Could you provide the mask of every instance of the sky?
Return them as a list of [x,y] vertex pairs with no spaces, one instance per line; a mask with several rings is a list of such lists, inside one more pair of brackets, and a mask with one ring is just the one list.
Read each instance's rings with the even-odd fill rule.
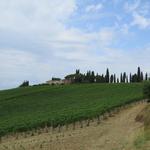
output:
[[31,0],[0,0],[0,89],[4,89],[16,87],[25,80],[29,80],[31,84],[42,83],[54,77],[59,77],[63,78],[66,75],[75,72],[76,69],[80,69],[82,73],[88,70],[93,70],[97,73],[105,73],[107,67],[109,68],[111,73],[118,73],[125,71],[128,73],[132,72],[136,72],[137,67],[140,66],[144,72],[150,72],[150,0],[62,0]]

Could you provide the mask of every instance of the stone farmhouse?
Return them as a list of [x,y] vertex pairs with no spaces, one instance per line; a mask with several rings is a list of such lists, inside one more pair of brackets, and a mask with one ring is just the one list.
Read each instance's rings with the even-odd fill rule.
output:
[[52,80],[46,81],[47,84],[52,85],[58,85],[67,84],[71,84],[72,83],[71,80],[67,79],[62,79],[64,80]]

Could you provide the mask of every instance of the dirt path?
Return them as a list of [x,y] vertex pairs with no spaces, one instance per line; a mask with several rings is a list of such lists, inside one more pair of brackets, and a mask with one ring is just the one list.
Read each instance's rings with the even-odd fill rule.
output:
[[27,138],[24,138],[16,140],[4,141],[0,146],[0,150],[8,149],[11,150],[133,150],[133,143],[135,139],[139,132],[143,129],[143,125],[139,122],[135,122],[135,118],[140,111],[144,108],[146,104],[142,103],[144,104],[138,104],[123,110],[119,113],[114,116],[107,119],[108,120],[103,120],[98,126],[96,121],[92,123],[89,127],[78,128],[74,130],[70,129],[66,131],[59,133],[44,133],[40,135]]

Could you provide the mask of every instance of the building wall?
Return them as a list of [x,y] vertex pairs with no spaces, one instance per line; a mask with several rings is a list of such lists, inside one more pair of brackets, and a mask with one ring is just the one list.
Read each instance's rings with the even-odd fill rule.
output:
[[53,84],[57,85],[64,84],[71,84],[71,80],[67,80],[66,79],[58,81],[52,80],[50,80],[45,83],[52,85]]

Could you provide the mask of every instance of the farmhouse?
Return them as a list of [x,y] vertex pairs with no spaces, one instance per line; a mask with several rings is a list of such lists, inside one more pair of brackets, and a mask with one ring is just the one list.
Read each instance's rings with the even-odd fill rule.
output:
[[57,78],[52,78],[52,80],[46,81],[47,84],[52,85],[56,85],[67,84],[71,84],[73,82],[69,79],[62,79],[64,80]]

